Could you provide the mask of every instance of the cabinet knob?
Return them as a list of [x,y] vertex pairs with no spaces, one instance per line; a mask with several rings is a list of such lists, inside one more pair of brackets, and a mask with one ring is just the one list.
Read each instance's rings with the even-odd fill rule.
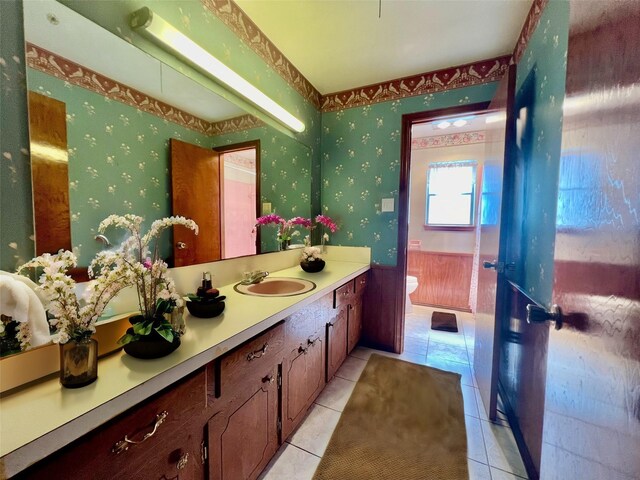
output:
[[298,351],[298,353],[302,353],[306,354],[308,350],[308,347],[306,347],[306,348],[301,345],[300,344]]
[[181,456],[176,465],[177,469],[180,470],[184,469],[186,466],[188,462],[189,457],[189,453],[188,452]]
[[262,381],[263,383],[267,383],[271,384],[274,383],[275,379],[276,378],[272,375],[268,375],[264,377],[263,377]]
[[183,242],[177,242],[176,247],[179,250],[183,250],[187,248],[187,244]]

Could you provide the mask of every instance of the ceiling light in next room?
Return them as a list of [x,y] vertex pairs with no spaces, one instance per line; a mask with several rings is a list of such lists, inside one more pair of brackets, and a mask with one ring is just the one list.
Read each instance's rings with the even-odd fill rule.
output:
[[459,119],[453,122],[453,126],[457,127],[461,127],[466,125],[468,122],[467,120],[463,119]]
[[272,116],[296,132],[304,132],[305,124],[295,117],[249,82],[228,67],[172,25],[145,6],[131,14],[131,27],[135,29],[141,29],[154,40],[164,47],[198,67],[218,81]]
[[437,128],[441,129],[445,129],[451,126],[451,122],[444,120],[446,121],[442,121],[436,124]]

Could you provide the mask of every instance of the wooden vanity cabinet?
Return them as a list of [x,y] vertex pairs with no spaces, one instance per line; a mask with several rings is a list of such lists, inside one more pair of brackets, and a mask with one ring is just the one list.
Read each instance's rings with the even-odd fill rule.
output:
[[279,404],[284,336],[284,325],[281,323],[244,344],[215,361],[218,383],[216,389],[216,399],[213,410],[215,412],[206,424],[206,434],[208,442],[208,480],[251,480],[257,478],[279,447]]
[[325,386],[326,320],[332,309],[333,294],[329,294],[287,318],[285,324],[285,345],[287,354],[283,363],[282,386],[282,428],[281,441],[285,440],[302,420],[310,406]]
[[130,478],[155,480],[167,478],[180,479],[200,479],[204,478],[202,415],[206,408],[205,394],[207,381],[203,368],[131,409],[21,473],[14,478],[40,479],[63,478],[67,480]]

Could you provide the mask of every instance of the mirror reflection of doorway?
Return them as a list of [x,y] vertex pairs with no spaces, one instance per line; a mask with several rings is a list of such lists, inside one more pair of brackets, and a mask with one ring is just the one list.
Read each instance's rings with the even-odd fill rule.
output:
[[222,259],[258,254],[255,223],[258,213],[258,204],[257,151],[256,146],[220,152],[221,199],[222,221]]

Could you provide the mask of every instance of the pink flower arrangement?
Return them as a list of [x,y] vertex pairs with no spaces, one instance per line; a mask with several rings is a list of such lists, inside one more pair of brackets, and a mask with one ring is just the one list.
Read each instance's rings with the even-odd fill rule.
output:
[[330,217],[323,215],[317,215],[315,219],[315,222],[322,225],[327,228],[332,232],[330,233],[335,233],[338,229],[337,225]]

